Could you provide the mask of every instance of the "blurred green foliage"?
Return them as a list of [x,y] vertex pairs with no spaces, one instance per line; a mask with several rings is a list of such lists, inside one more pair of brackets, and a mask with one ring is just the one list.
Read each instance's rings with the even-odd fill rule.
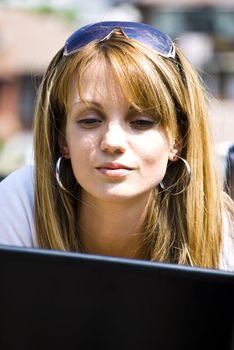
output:
[[72,9],[66,8],[68,9],[57,9],[49,5],[44,4],[40,6],[39,6],[33,10],[35,12],[44,15],[54,15],[66,21],[71,22],[75,21],[77,18],[77,12]]

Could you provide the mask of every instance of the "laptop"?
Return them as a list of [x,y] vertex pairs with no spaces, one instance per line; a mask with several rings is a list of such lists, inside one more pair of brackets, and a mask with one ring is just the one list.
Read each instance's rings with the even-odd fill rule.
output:
[[72,349],[145,350],[149,349],[166,350],[234,350],[234,274],[220,271],[136,260],[64,252],[0,246],[0,350],[21,349],[25,350],[48,349]]

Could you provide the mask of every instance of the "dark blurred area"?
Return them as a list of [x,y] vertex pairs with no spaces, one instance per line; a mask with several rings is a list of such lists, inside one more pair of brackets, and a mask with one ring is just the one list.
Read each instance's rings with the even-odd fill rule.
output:
[[234,20],[234,1],[218,0],[131,0],[127,1],[117,0],[98,0],[94,1],[72,0],[61,1],[25,0],[23,4],[18,0],[0,0],[0,176],[4,177],[13,170],[26,163],[33,162],[32,131],[34,106],[37,90],[43,74],[49,62],[68,36],[75,28],[91,22],[106,20],[142,21],[152,25],[168,33],[182,49],[187,57],[198,70],[211,97],[207,102],[210,115],[216,149],[220,162],[221,175],[226,178],[226,167],[229,147],[234,143]]
[[227,154],[226,174],[225,183],[225,190],[231,197],[234,201],[234,143],[233,145],[229,147]]

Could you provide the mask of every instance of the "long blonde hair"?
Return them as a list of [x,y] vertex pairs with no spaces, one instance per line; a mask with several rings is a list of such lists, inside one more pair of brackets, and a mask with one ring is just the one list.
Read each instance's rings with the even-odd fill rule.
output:
[[[68,107],[69,90],[72,78],[77,71],[77,83],[79,94],[82,95],[81,77],[91,64],[110,64],[125,96],[134,107],[140,110],[146,110],[156,117],[165,128],[171,131],[178,143],[181,156],[189,162],[192,172],[191,183],[185,191],[177,195],[156,188],[148,209],[146,220],[142,231],[143,243],[140,249],[140,255],[150,260],[216,268],[219,264],[222,236],[222,214],[224,206],[221,184],[216,166],[206,109],[206,102],[199,78],[180,50],[176,48],[176,60],[160,56],[153,50],[118,34],[100,43],[92,42],[78,52],[68,57],[63,57],[63,48],[58,52],[47,69],[39,93],[35,115],[35,162],[36,166],[35,185],[35,220],[39,246],[43,248],[77,251],[82,251],[82,246],[79,240],[79,227],[77,221],[77,212],[80,196],[79,186],[75,181],[73,174],[65,174],[64,181],[71,190],[67,192],[59,188],[55,175],[55,164],[60,155],[58,139],[64,132]],[[183,177],[183,166],[177,161],[176,182]],[[71,168],[68,163],[67,168]]]

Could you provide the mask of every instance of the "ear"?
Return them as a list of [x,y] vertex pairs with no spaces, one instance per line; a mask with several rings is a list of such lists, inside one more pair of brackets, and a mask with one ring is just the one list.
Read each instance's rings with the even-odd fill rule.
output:
[[64,135],[61,133],[60,132],[58,139],[59,149],[61,154],[64,158],[69,159],[70,157],[69,147],[68,146],[65,135]]
[[171,145],[171,148],[170,148],[168,157],[170,161],[176,161],[178,156],[180,152],[179,142],[176,142],[174,139]]

